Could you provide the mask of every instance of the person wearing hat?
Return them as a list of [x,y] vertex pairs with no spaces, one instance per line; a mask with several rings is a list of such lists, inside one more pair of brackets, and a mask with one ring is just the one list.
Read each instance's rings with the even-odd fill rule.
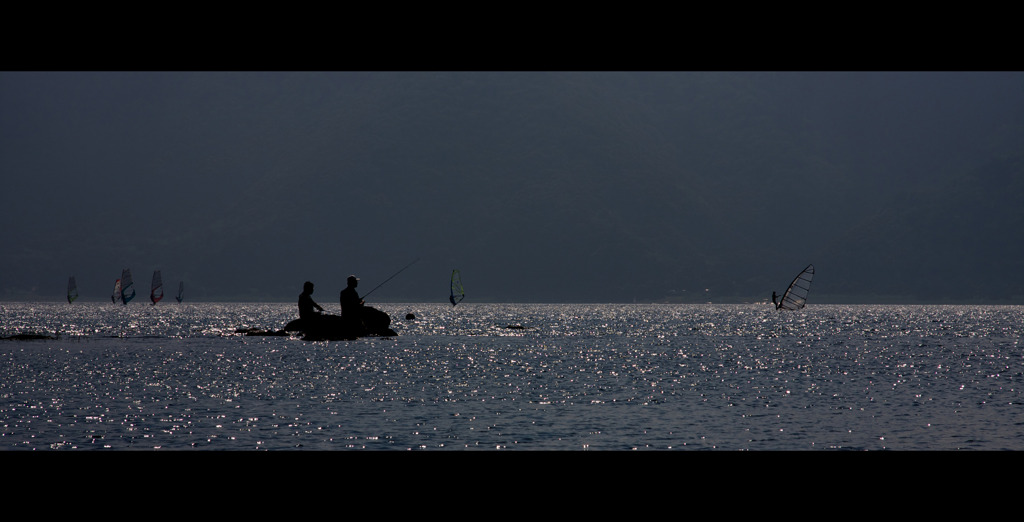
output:
[[340,292],[340,303],[343,321],[351,325],[356,324],[360,319],[364,302],[360,299],[356,290],[359,280],[355,275],[350,275],[347,279],[347,287]]

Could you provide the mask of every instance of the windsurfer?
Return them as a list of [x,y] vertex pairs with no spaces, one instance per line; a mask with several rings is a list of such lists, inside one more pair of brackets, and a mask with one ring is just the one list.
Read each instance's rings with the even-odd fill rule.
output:
[[362,313],[362,308],[364,304],[363,300],[359,298],[356,288],[359,280],[356,276],[350,275],[347,279],[347,287],[340,292],[340,305],[342,314],[342,318],[346,323],[351,324],[359,320]]
[[777,307],[776,308],[780,307],[777,301],[777,294],[774,290],[773,292],[772,299],[773,304]]
[[[776,309],[781,310],[797,310],[801,309],[805,306],[813,276],[815,271],[813,265],[808,265],[792,282],[776,304]],[[775,295],[773,291],[773,302]]]
[[303,291],[299,296],[298,303],[300,319],[306,319],[316,317],[319,313],[325,310],[313,300],[311,296],[314,290],[314,284],[308,281],[304,283]]

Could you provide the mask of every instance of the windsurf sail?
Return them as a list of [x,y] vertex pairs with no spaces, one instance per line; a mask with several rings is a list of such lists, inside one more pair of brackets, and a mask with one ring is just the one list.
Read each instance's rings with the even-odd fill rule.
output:
[[183,282],[183,281],[179,282],[178,292],[176,298],[177,302],[181,303],[183,299],[183,291],[184,287]]
[[814,269],[813,265],[808,265],[801,273],[796,276],[783,295],[780,301],[775,302],[775,295],[772,296],[778,310],[798,310],[805,306],[811,283],[814,273]]
[[113,293],[111,297],[113,304],[121,300],[121,281],[122,280],[118,279],[115,281]]
[[161,300],[164,294],[163,293],[161,273],[160,270],[155,270],[153,274],[152,282],[151,287],[151,300],[154,305]]
[[451,284],[450,288],[451,292],[450,297],[450,301],[454,307],[456,305],[464,298],[464,289],[461,280],[460,270],[454,269],[451,276]]
[[121,280],[121,289],[120,293],[121,299],[124,305],[127,305],[130,300],[135,297],[136,294],[130,269],[123,269]]
[[69,304],[73,302],[79,296],[76,283],[74,275],[69,278],[67,289],[67,297]]

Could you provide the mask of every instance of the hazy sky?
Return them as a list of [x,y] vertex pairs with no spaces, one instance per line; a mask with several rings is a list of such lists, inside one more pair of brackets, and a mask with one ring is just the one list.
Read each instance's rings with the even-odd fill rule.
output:
[[122,268],[131,267],[142,294],[154,269],[160,268],[169,287],[184,279],[194,299],[294,300],[306,279],[317,283],[317,300],[333,304],[349,273],[360,275],[364,293],[416,258],[421,260],[376,292],[376,300],[447,301],[447,278],[453,268],[462,270],[468,301],[684,301],[765,299],[810,262],[819,268],[814,290],[822,300],[1024,300],[1021,159],[1024,142],[1024,75],[1016,72],[692,72],[156,72],[0,72],[0,185],[3,195],[0,265],[0,299],[62,299],[68,275],[76,275],[83,300],[107,299]]

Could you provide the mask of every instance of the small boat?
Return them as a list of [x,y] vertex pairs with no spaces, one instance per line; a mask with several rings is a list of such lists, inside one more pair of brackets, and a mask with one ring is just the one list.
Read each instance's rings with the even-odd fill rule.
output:
[[288,323],[284,328],[284,332],[301,334],[303,340],[312,341],[327,341],[352,340],[361,337],[375,336],[384,337],[397,336],[396,332],[390,328],[391,319],[388,314],[372,307],[364,306],[362,310],[362,320],[354,323],[343,320],[341,316],[324,314],[305,319],[296,319]]

